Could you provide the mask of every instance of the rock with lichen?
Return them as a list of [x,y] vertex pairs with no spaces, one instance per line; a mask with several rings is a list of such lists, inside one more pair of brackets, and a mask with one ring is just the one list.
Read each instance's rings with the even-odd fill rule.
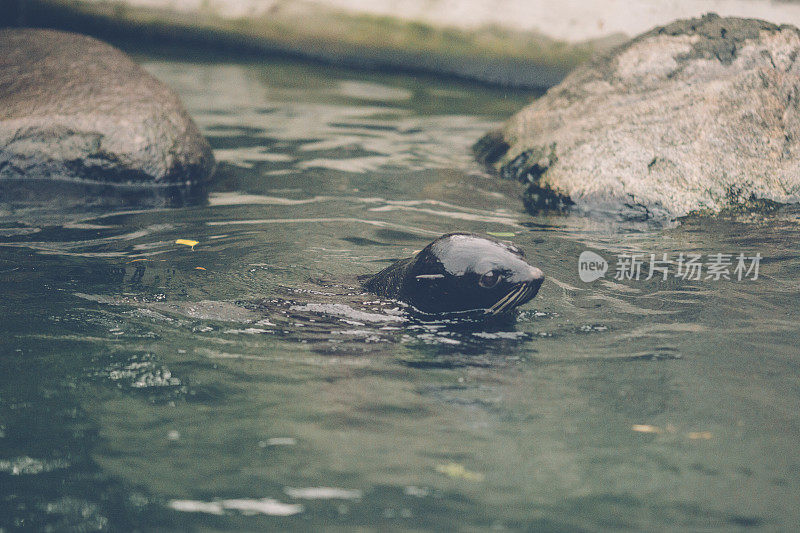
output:
[[517,179],[526,184],[525,202],[531,211],[555,208],[619,213],[632,218],[674,218],[695,212],[716,213],[726,209],[767,202],[800,202],[800,31],[792,26],[778,26],[754,19],[724,18],[711,14],[698,19],[682,20],[652,30],[577,69],[562,82],[510,119],[502,128],[486,135],[474,146],[478,158],[507,178]]
[[119,50],[95,39],[78,34],[47,30],[0,29],[0,199],[7,200],[21,196],[59,199],[77,189],[87,203],[96,203],[100,196],[122,195],[133,201],[145,199],[150,203],[170,203],[200,189],[210,178],[215,163],[211,149],[173,91],[151,76]]

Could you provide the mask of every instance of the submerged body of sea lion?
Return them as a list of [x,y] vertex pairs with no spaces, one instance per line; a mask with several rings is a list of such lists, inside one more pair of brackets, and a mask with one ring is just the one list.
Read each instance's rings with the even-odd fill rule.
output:
[[492,315],[505,313],[535,297],[544,279],[542,271],[526,262],[523,251],[510,244],[469,233],[452,233],[438,238],[413,257],[399,261],[366,280],[363,287],[380,296],[404,301],[423,313],[437,314],[475,312]]

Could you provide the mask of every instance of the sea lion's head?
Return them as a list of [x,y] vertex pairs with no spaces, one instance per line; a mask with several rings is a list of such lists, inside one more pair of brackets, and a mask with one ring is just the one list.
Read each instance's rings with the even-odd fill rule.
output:
[[477,311],[492,315],[502,314],[532,299],[536,294],[544,279],[542,271],[527,262],[522,251],[513,245],[470,233],[452,233],[438,238],[417,254],[405,272],[399,297],[424,313],[445,313]]

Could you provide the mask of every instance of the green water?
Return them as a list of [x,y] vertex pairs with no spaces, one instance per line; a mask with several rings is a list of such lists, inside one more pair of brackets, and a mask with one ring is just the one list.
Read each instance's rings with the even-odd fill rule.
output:
[[[364,74],[280,63],[186,62],[151,55],[140,58],[148,70],[177,90],[216,151],[219,178],[208,205],[167,210],[62,212],[17,204],[0,207],[0,529],[69,530],[425,530],[794,529],[800,521],[800,387],[799,382],[800,210],[789,209],[744,220],[696,220],[666,227],[524,213],[518,185],[488,177],[472,160],[468,146],[534,97],[414,77]],[[449,231],[491,232],[510,237],[548,277],[538,296],[511,322],[481,325],[427,324],[409,320],[393,302],[380,302],[358,290],[357,276],[374,272]],[[762,254],[757,280],[614,280],[614,256],[627,253]],[[605,278],[586,284],[578,277],[578,255],[591,249],[613,262]],[[194,247],[174,243],[178,238],[199,241]]]

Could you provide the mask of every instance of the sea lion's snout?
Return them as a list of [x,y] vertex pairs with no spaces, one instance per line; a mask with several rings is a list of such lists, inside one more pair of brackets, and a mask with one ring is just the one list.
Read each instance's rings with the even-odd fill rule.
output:
[[524,298],[518,301],[516,305],[521,305],[534,298],[537,294],[545,278],[544,273],[536,267],[530,266],[528,274],[528,279],[524,282],[528,289],[524,296]]
[[540,269],[533,266],[529,266],[528,279],[525,283],[527,283],[531,289],[529,295],[525,301],[520,303],[520,305],[535,297],[545,278],[544,273]]
[[538,268],[530,266],[528,272],[528,279],[523,282],[528,285],[530,289],[530,295],[525,301],[532,299],[537,293],[543,282],[545,278],[544,273]]

